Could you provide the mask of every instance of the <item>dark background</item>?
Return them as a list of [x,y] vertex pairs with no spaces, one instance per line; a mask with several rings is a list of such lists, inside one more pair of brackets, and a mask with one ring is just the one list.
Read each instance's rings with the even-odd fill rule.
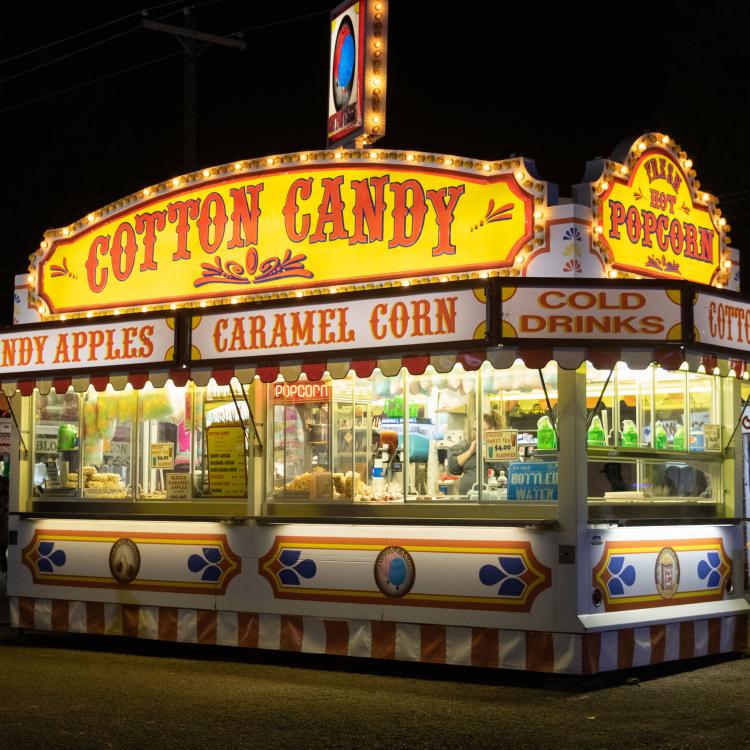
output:
[[[702,187],[719,196],[735,247],[750,245],[749,94],[744,78],[749,61],[750,5],[665,2],[649,5],[586,6],[570,3],[555,9],[528,1],[515,4],[465,0],[450,5],[410,0],[390,0],[387,134],[377,145],[495,159],[517,154],[535,159],[542,178],[559,184],[564,197],[582,176],[586,160],[608,155],[620,140],[651,129],[671,134],[693,159]],[[183,172],[183,65],[180,45],[173,36],[140,28],[140,10],[149,6],[151,19],[182,26],[182,3],[111,2],[17,5],[5,10],[0,37],[0,141],[3,155],[0,323],[11,322],[13,274],[23,273],[46,228],[68,224],[106,203]],[[192,4],[198,30],[223,35],[245,29],[246,52],[215,46],[203,50],[198,62],[198,167],[325,146],[329,14],[334,2],[253,2],[249,0],[197,0]],[[43,49],[37,49],[86,30],[90,32]]]

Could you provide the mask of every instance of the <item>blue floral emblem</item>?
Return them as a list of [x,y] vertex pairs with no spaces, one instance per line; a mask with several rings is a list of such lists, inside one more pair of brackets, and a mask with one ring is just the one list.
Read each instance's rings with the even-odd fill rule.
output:
[[36,563],[37,568],[40,572],[47,573],[53,573],[55,567],[62,567],[66,561],[66,554],[62,549],[54,550],[55,542],[45,541],[40,543],[37,548],[39,558]]
[[479,579],[485,586],[493,586],[500,583],[496,595],[517,598],[522,596],[527,586],[521,577],[527,570],[524,560],[518,556],[500,556],[497,565],[489,564],[482,566],[479,572]]
[[610,557],[606,570],[610,573],[611,577],[607,582],[608,589],[611,596],[622,596],[625,592],[625,586],[629,587],[633,586],[636,580],[636,572],[633,565],[624,566],[625,557],[621,555]]
[[296,550],[284,549],[278,559],[283,568],[278,573],[278,577],[282,584],[287,585],[300,585],[301,581],[300,576],[306,579],[310,579],[314,577],[317,571],[316,563],[311,559],[300,560],[301,554],[301,550]]
[[219,547],[204,547],[202,550],[202,555],[194,554],[189,557],[187,565],[191,572],[196,573],[202,571],[201,580],[204,581],[217,582],[221,577],[223,571],[220,565],[224,558]]
[[719,570],[721,563],[719,552],[709,552],[707,555],[707,560],[700,560],[697,567],[697,573],[700,579],[706,581],[706,588],[714,588],[718,587],[721,581],[721,574]]

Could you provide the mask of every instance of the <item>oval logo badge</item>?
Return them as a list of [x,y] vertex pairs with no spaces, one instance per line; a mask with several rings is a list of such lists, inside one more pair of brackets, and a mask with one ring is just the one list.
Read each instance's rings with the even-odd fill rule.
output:
[[408,552],[399,546],[392,546],[383,549],[379,554],[375,562],[374,571],[375,582],[382,593],[389,597],[397,598],[406,595],[412,588],[415,578],[415,566],[412,558]]

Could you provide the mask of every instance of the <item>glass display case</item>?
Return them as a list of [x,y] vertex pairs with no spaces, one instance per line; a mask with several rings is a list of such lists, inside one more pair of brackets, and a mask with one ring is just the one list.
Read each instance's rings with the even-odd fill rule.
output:
[[642,370],[631,370],[625,363],[618,363],[613,370],[601,371],[587,365],[586,377],[588,476],[589,503],[659,503],[664,504],[687,503],[716,505],[723,503],[723,453],[721,415],[721,388],[718,376],[688,372],[684,370],[668,371],[654,365]]
[[368,502],[445,503],[555,502],[557,498],[557,438],[554,413],[557,402],[557,365],[551,364],[543,370],[530,370],[519,361],[507,370],[495,370],[488,362],[478,371],[465,371],[460,365],[442,375],[429,366],[423,375],[413,375],[403,370],[397,375],[388,377],[376,370],[370,378],[359,378],[351,373],[346,379],[323,381],[316,396],[310,383],[289,384],[277,383],[268,386],[270,435],[274,446],[269,473],[273,478],[269,491],[270,501],[323,500]]
[[[247,498],[247,434],[251,424],[247,391],[237,384],[232,398],[229,388],[185,386],[177,387],[168,381],[164,387],[155,388],[147,384],[142,390],[98,393],[91,386],[83,395],[70,390],[65,393],[34,394],[32,410],[32,465],[31,496],[43,500],[56,498],[93,500],[186,501],[216,497]],[[213,426],[225,431],[234,426],[239,430],[239,437],[227,450],[228,440],[224,438],[220,450],[230,453],[213,462],[207,435]],[[219,486],[233,489],[217,491]]]

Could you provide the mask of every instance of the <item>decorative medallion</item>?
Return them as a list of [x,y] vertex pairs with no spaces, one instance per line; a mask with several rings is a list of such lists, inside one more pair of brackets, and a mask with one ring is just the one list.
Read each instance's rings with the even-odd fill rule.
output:
[[[431,539],[380,537],[281,536],[276,536],[270,550],[258,560],[258,572],[270,585],[274,598],[312,601],[475,610],[529,612],[538,596],[551,587],[551,570],[540,561],[530,542],[517,540]],[[549,553],[540,544],[540,553]]]
[[130,538],[119,538],[112,546],[109,557],[109,565],[113,578],[120,583],[127,584],[135,579],[140,569],[141,561],[140,553],[137,545]]
[[669,599],[673,597],[679,587],[680,569],[678,557],[675,551],[670,547],[665,547],[658,553],[655,566],[655,581],[657,590],[663,599]]
[[388,597],[402,597],[410,591],[414,583],[415,577],[415,566],[412,558],[406,550],[397,546],[390,546],[382,550],[376,559],[374,567],[375,582],[380,590]]

